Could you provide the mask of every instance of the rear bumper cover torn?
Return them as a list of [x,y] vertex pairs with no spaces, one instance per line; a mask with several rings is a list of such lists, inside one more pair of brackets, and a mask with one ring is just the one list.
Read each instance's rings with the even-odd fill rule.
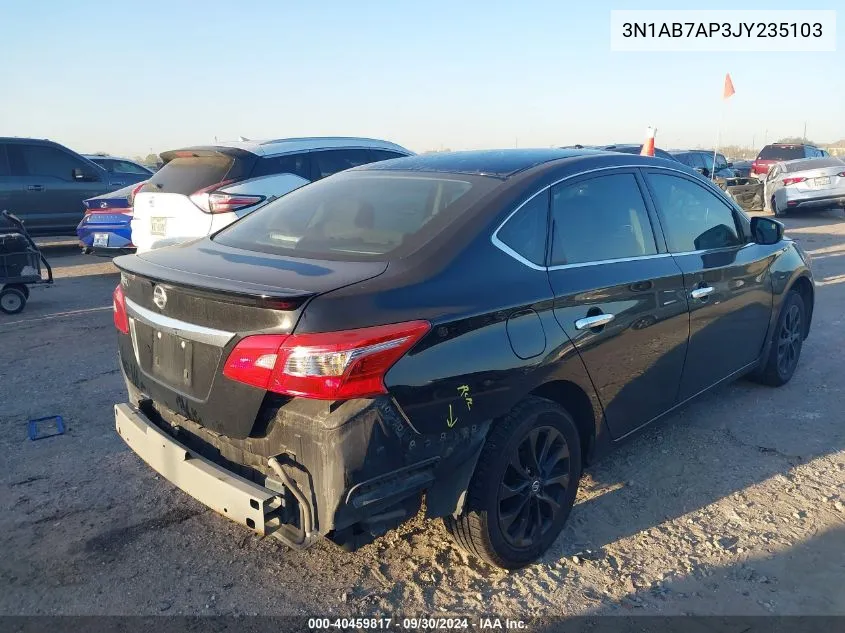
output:
[[296,542],[282,535],[278,530],[282,527],[281,513],[284,502],[283,494],[251,482],[202,457],[162,431],[137,409],[128,404],[123,403],[114,406],[116,430],[130,448],[160,475],[197,500],[222,515],[252,530],[262,536],[273,534],[295,548],[309,545],[307,535],[303,542]]

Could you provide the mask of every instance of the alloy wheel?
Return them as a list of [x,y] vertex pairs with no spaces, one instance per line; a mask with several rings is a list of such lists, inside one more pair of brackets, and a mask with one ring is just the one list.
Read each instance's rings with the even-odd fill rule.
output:
[[792,304],[788,309],[781,327],[778,338],[777,361],[778,369],[782,376],[789,376],[794,369],[798,361],[803,334],[801,311],[798,305]]
[[564,437],[555,427],[543,426],[531,429],[523,438],[512,452],[499,488],[498,501],[499,524],[505,540],[515,548],[530,548],[552,527],[563,509],[564,499],[571,480],[570,450]]

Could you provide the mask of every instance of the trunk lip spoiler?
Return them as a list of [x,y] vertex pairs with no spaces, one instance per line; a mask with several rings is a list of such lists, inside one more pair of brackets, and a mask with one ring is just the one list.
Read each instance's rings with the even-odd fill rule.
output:
[[[141,260],[135,255],[126,255],[115,258],[114,265],[123,273],[142,277],[154,283],[177,287],[184,290],[202,295],[210,299],[242,304],[254,304],[261,307],[280,308],[277,303],[281,302],[291,305],[280,306],[284,309],[294,309],[318,293],[317,292],[265,286],[248,282],[237,281],[169,268],[150,262]],[[128,264],[127,259],[136,264],[141,261],[141,266]]]

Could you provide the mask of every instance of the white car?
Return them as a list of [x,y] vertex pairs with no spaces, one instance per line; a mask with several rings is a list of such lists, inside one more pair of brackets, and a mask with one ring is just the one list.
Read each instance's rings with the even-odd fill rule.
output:
[[332,137],[283,139],[264,141],[246,141],[168,151],[161,154],[164,165],[137,192],[134,199],[134,213],[131,225],[132,240],[139,253],[196,239],[214,233],[267,202],[311,182],[359,165],[411,155],[411,151],[391,142],[362,138]]

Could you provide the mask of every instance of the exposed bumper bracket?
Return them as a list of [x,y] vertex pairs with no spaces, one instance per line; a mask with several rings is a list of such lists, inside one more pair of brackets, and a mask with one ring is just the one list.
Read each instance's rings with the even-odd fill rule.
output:
[[283,494],[256,484],[232,473],[195,453],[161,430],[142,413],[130,405],[123,403],[114,406],[116,430],[133,451],[163,477],[197,500],[224,516],[245,526],[262,536],[272,535],[292,548],[301,549],[310,546],[316,539],[306,531],[304,539],[295,540],[283,533],[285,525],[280,521],[284,503]]

